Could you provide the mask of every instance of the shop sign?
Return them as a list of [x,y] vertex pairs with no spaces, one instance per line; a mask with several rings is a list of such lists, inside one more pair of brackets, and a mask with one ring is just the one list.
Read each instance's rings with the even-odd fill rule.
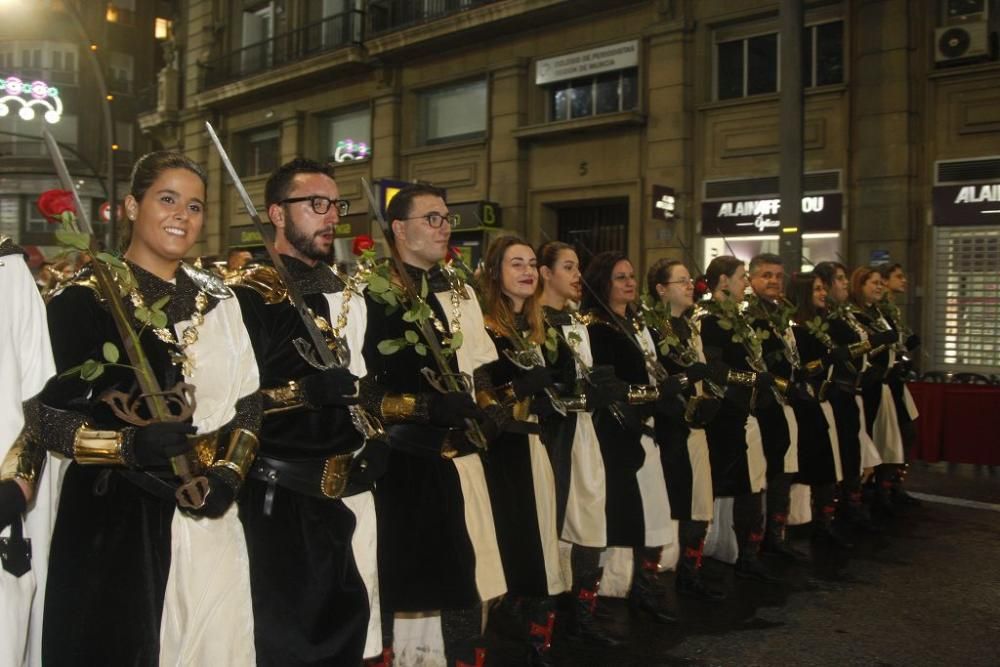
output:
[[[231,226],[228,231],[228,247],[254,247],[263,245],[262,238],[255,225],[242,225],[238,226]],[[335,238],[352,238],[357,235],[369,233],[367,213],[344,216],[334,228]],[[273,232],[271,223],[265,219],[264,225],[273,239]]]
[[[779,213],[781,200],[777,198],[703,202],[702,207],[702,234],[708,235],[747,236],[776,233],[782,228]],[[841,230],[842,208],[842,194],[838,193],[817,195],[807,195],[802,198],[801,232],[837,231]]]
[[448,204],[449,212],[459,217],[456,226],[458,230],[465,230],[479,228],[496,228],[501,226],[501,209],[498,203],[485,201],[475,201],[466,203]]
[[673,188],[657,185],[652,185],[653,204],[652,215],[654,219],[666,221],[674,221],[676,213],[676,196]]
[[543,85],[574,78],[591,76],[601,73],[635,67],[638,65],[638,39],[540,60],[536,64],[536,85]]
[[991,184],[980,184],[937,186],[933,188],[933,225],[938,226],[965,226],[996,225],[1000,224],[1000,182]]

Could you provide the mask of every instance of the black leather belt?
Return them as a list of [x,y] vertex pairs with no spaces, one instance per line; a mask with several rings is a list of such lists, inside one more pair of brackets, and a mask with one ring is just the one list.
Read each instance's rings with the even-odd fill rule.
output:
[[269,515],[273,503],[274,487],[279,486],[311,497],[333,499],[355,494],[367,489],[348,489],[349,474],[354,453],[333,455],[327,458],[296,461],[290,461],[258,456],[247,477],[268,483],[269,488],[265,498],[264,513]]

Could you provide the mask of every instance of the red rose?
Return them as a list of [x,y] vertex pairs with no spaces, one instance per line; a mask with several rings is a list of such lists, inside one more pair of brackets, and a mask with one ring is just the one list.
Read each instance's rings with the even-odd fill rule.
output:
[[703,296],[709,292],[709,289],[706,277],[700,277],[695,281],[694,288],[694,296],[695,300],[699,300]]
[[453,261],[462,261],[463,257],[461,250],[459,246],[451,246],[449,249],[449,258]]
[[73,193],[67,190],[53,189],[45,192],[40,195],[37,201],[37,207],[40,212],[49,222],[57,224],[62,222],[61,215],[66,212],[76,213],[75,203]]
[[352,251],[354,255],[359,256],[363,254],[366,251],[373,249],[375,244],[373,239],[367,235],[359,235],[354,238],[352,246]]

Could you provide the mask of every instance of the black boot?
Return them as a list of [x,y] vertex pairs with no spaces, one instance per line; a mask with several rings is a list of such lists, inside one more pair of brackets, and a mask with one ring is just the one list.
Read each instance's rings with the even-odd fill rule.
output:
[[686,547],[679,561],[675,584],[677,594],[688,598],[711,602],[720,602],[727,597],[725,592],[708,586],[702,576],[701,570],[702,566],[703,539],[696,548]]
[[628,597],[629,606],[635,611],[642,612],[655,622],[665,624],[675,622],[677,618],[668,611],[660,593],[657,589],[656,582],[654,578],[658,571],[660,552],[660,548],[634,549],[634,568],[632,585]]
[[740,578],[751,579],[772,584],[779,583],[778,579],[771,574],[760,560],[759,554],[763,533],[762,529],[763,519],[760,493],[734,496],[733,515],[733,527],[737,540],[739,554],[735,567],[735,575]]
[[549,600],[544,600],[531,606],[528,623],[528,640],[531,647],[531,657],[530,664],[534,667],[551,667],[555,664],[552,660],[551,653],[551,647],[556,614]]
[[443,610],[441,614],[441,627],[446,659],[448,667],[484,667],[486,656],[485,642],[481,632],[482,612],[480,604],[466,609],[455,609]]
[[816,544],[825,544],[848,550],[853,548],[853,544],[840,526],[841,521],[835,517],[836,509],[832,499],[832,492],[828,494],[814,487],[813,494],[814,504],[811,540]]
[[908,464],[898,465],[896,474],[893,479],[892,494],[891,494],[894,505],[898,507],[920,507],[924,503],[908,493],[904,488],[904,484],[908,471]]
[[839,505],[838,511],[841,515],[839,518],[847,522],[853,529],[870,534],[878,534],[882,532],[881,527],[874,521],[868,508],[863,502],[862,493],[859,489],[846,492],[845,497]]
[[786,534],[787,514],[781,513],[773,513],[768,516],[767,527],[762,546],[764,552],[777,555],[787,560],[797,562],[805,562],[809,560],[808,555],[796,549],[787,541]]
[[707,585],[702,576],[702,561],[704,542],[707,532],[708,526],[707,522],[681,519],[678,528],[679,545],[682,551],[679,559],[675,583],[677,594],[689,598],[712,602],[717,602],[725,599],[726,595],[723,591],[714,589]]
[[573,591],[571,622],[567,636],[573,640],[583,641],[602,646],[613,647],[621,646],[622,642],[605,631],[594,617],[594,610],[596,605],[597,595],[596,590],[583,588]]

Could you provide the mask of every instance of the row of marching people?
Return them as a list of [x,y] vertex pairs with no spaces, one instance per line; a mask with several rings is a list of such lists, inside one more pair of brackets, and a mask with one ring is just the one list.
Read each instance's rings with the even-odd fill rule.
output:
[[900,477],[904,437],[914,416],[899,365],[916,342],[883,296],[882,275],[859,269],[849,285],[844,267],[828,262],[786,284],[779,257],[716,258],[706,271],[707,298],[695,299],[695,282],[682,262],[662,260],[650,268],[643,299],[632,263],[619,252],[591,256],[583,273],[574,247],[550,241],[537,249],[514,236],[494,239],[476,272],[450,253],[449,236],[455,220],[440,189],[417,183],[393,196],[380,220],[390,257],[377,258],[371,238],[356,239],[357,271],[349,275],[333,267],[334,228],[349,208],[327,166],[299,158],[279,167],[266,183],[267,216],[275,227],[270,258],[220,276],[184,262],[202,232],[207,176],[200,166],[177,153],[157,152],[138,160],[124,207],[130,231],[122,255],[98,251],[78,225],[72,207],[47,212],[75,249],[91,256],[88,266],[41,301],[13,243],[3,238],[0,276],[13,304],[2,319],[3,465],[0,487],[3,569],[0,573],[0,662],[6,664],[395,665],[485,665],[490,658],[485,626],[502,617],[514,620],[528,664],[550,665],[558,597],[568,593],[567,638],[619,645],[594,614],[598,596],[620,568],[619,587],[635,611],[664,624],[674,620],[655,581],[666,548],[677,560],[678,593],[716,602],[726,595],[701,578],[702,547],[711,521],[730,527],[737,576],[775,581],[758,554],[762,547],[792,559],[802,557],[785,539],[792,480],[810,488],[817,537],[843,547],[850,539],[833,514],[838,499],[845,519],[866,526],[861,480],[873,468],[887,507]]

